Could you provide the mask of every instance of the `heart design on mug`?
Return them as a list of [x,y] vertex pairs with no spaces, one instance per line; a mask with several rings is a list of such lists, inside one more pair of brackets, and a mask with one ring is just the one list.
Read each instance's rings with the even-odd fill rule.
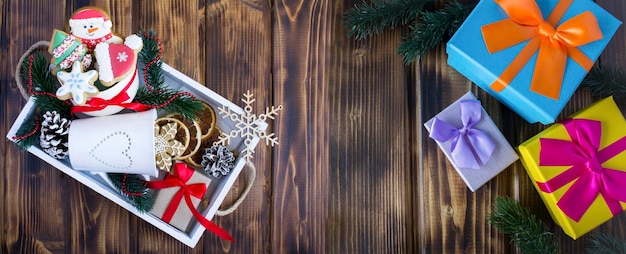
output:
[[127,170],[131,168],[133,164],[132,158],[130,157],[129,153],[131,146],[131,138],[128,133],[120,131],[111,133],[101,140],[89,151],[89,155],[96,160],[107,167],[116,169]]

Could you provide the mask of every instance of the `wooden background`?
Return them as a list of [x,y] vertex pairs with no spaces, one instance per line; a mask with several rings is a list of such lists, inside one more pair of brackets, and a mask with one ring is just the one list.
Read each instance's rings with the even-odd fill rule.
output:
[[[470,192],[433,141],[428,138],[422,124],[469,90],[474,92],[513,146],[517,145],[546,127],[527,123],[448,66],[443,44],[426,54],[420,63],[405,67],[395,51],[407,29],[397,29],[359,42],[347,37],[342,21],[343,12],[362,0],[214,0],[140,1],[120,0],[58,1],[55,5],[39,0],[1,1],[0,79],[0,133],[4,136],[25,103],[16,86],[13,71],[21,54],[35,42],[49,39],[54,28],[64,29],[73,10],[86,5],[100,6],[111,13],[115,32],[124,35],[151,28],[158,32],[164,47],[164,61],[237,104],[248,88],[257,96],[253,112],[262,112],[266,106],[282,104],[285,108],[270,127],[278,134],[280,145],[274,148],[259,146],[253,160],[259,170],[252,192],[238,210],[231,215],[213,220],[237,238],[237,243],[226,242],[206,232],[195,249],[189,248],[30,154],[22,151],[3,138],[0,145],[0,240],[0,253],[268,253],[515,253],[508,238],[490,226],[486,218],[496,196],[513,196],[544,220],[555,234],[564,253],[582,253],[589,237],[573,241],[553,223],[519,161],[474,193]],[[626,32],[622,26],[600,58],[602,63],[626,67]],[[626,239],[626,214],[621,214],[595,230]],[[569,115],[597,100],[586,91],[578,90],[561,115]],[[597,0],[599,4],[621,20],[626,19],[626,2],[613,0]],[[228,197],[230,201],[244,188],[243,173]],[[442,7],[446,1],[439,0],[427,6],[432,9]]]

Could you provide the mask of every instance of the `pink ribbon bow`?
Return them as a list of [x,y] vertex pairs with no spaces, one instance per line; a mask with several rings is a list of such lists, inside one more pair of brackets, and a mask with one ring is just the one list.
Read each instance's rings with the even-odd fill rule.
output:
[[604,148],[599,150],[602,130],[600,121],[585,119],[567,119],[562,122],[572,141],[546,138],[540,138],[540,166],[571,166],[570,168],[544,183],[537,182],[539,189],[544,192],[551,193],[573,181],[574,182],[557,203],[558,207],[569,217],[578,223],[583,215],[595,200],[598,195],[602,196],[614,216],[623,211],[619,201],[626,202],[626,172],[603,167],[602,164],[617,155],[626,150],[626,136]]

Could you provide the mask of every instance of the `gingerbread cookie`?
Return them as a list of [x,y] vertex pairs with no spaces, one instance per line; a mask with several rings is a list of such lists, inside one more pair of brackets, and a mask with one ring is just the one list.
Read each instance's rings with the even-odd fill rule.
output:
[[98,73],[94,70],[90,70],[84,73],[80,62],[76,61],[73,65],[71,72],[60,71],[57,73],[57,77],[62,86],[56,91],[56,95],[59,99],[64,100],[72,98],[73,101],[78,104],[84,104],[90,96],[98,95],[99,91],[93,84],[98,77]]
[[51,63],[57,66],[52,72],[54,74],[60,70],[70,68],[74,62],[78,61],[82,64],[84,69],[88,69],[92,62],[92,55],[88,53],[86,45],[82,44],[79,39],[72,35],[55,29],[53,33],[48,51],[52,56]]
[[97,7],[88,6],[79,9],[73,13],[69,21],[69,25],[71,29],[71,34],[80,40],[82,44],[85,44],[89,50],[94,50],[97,44],[104,42],[109,43],[120,44],[124,41],[120,37],[113,34],[111,30],[112,26],[112,23],[107,12]]
[[155,146],[156,166],[160,169],[169,172],[172,164],[177,158],[181,154],[186,150],[190,143],[190,130],[178,119],[167,117],[163,117],[156,120],[154,128],[155,140]]
[[98,68],[101,84],[107,86],[111,86],[130,75],[136,70],[137,56],[138,52],[143,48],[143,40],[136,35],[129,35],[123,44],[113,44],[101,43],[96,46],[95,51],[95,56],[98,63]]

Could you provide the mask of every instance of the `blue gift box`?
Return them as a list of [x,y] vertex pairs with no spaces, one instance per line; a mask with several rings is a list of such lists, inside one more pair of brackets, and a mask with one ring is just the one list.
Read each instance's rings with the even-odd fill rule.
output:
[[[501,51],[489,54],[481,32],[481,26],[509,18],[502,8],[492,0],[481,0],[472,12],[447,44],[448,64],[521,116],[531,123],[540,122],[544,124],[553,123],[556,118],[575,91],[587,72],[587,71],[568,56],[564,76],[558,100],[536,93],[530,90],[531,81],[537,57],[537,53],[531,58],[506,88],[499,92],[493,90],[490,86],[501,74],[526,45],[528,41],[523,42]],[[594,62],[622,23],[591,0],[575,0],[567,10],[559,22],[559,25],[565,21],[587,10],[591,11],[597,19],[603,38],[577,48]],[[545,20],[559,1],[555,0],[535,0]]]

